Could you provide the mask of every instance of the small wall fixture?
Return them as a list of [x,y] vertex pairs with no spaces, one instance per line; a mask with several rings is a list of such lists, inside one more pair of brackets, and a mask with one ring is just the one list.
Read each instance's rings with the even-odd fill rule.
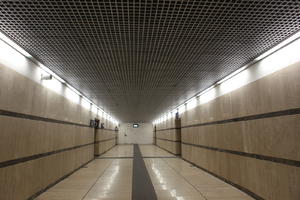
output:
[[52,75],[50,74],[51,75],[46,75],[42,74],[41,76],[41,80],[52,80]]

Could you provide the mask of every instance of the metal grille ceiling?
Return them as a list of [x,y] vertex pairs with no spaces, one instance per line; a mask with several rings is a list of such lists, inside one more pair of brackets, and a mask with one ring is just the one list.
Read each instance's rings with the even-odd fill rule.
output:
[[229,1],[217,0],[211,0],[127,1],[117,0],[113,1],[55,0],[43,0],[27,1],[0,1],[0,30],[10,37],[36,58],[100,105],[114,116],[125,122],[134,122],[151,121],[161,113],[182,102],[253,59],[262,53],[300,29],[300,13],[299,1],[285,0],[233,0]]

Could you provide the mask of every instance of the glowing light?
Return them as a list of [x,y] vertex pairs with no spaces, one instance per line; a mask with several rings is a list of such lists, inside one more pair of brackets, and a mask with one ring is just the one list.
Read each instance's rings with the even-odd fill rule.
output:
[[200,104],[202,104],[206,103],[211,100],[215,98],[216,94],[216,89],[214,88],[210,90],[199,97],[200,99]]
[[[78,95],[81,96],[83,96],[80,92],[70,85],[68,84],[66,84],[66,86]],[[83,97],[84,98],[88,101],[89,101],[87,98]]]
[[249,72],[246,70],[235,76],[231,78],[225,82],[223,82],[220,86],[220,88],[222,92],[222,94],[225,94],[237,89],[241,87],[247,83],[248,81],[249,76]]
[[51,79],[53,80],[43,80],[41,83],[41,84],[49,89],[50,89],[55,92],[60,93],[62,93],[63,89],[63,87],[62,83],[55,79]]
[[280,49],[286,45],[287,45],[292,42],[296,40],[300,37],[300,32],[298,32],[294,34],[293,35],[282,42],[269,50],[264,53],[256,58],[255,57],[255,61],[257,61],[261,60],[270,55],[276,51]]
[[214,86],[216,85],[213,85],[203,91],[196,96],[199,97],[204,94],[206,93],[216,87]]
[[[200,98],[200,104],[205,103],[219,96],[227,93],[237,89],[251,82],[259,79],[272,73],[282,69],[294,63],[299,62],[300,58],[299,59],[300,39],[300,32],[296,33],[278,45],[259,56],[253,61],[237,70],[203,91],[196,96]],[[181,104],[179,107],[179,113],[183,113],[185,111],[185,107]],[[220,90],[217,95],[216,87],[220,86]],[[187,105],[187,109],[189,109],[193,106]]]
[[294,63],[299,61],[299,52],[298,54],[300,47],[300,39],[298,39],[298,40],[294,42],[277,52],[266,58],[258,63],[259,67],[259,69],[257,73],[265,74],[269,74],[282,69]]
[[39,64],[39,67],[44,71],[49,74],[50,74],[55,78],[61,82],[64,83],[66,82],[51,70],[45,66],[41,64]]
[[186,104],[187,106],[187,110],[191,109],[197,106],[197,98],[193,97],[195,98],[190,99]]
[[99,109],[98,114],[99,117],[103,117],[104,112],[103,111],[102,109]]
[[[61,78],[51,70],[47,67],[40,63],[38,61],[31,57],[32,56],[4,34],[0,32],[0,63],[24,75],[41,84],[47,88],[58,93],[59,94],[64,96],[75,103],[81,103],[85,108],[90,109],[90,105],[92,101],[82,95],[80,92],[70,85],[66,83],[66,81]],[[44,81],[46,80],[41,80],[41,74],[46,75],[51,75],[55,79]],[[119,123],[111,116],[108,119],[115,123]],[[92,108],[94,113],[97,113],[97,106],[95,105],[96,108]],[[84,100],[80,102],[80,96],[82,96]],[[36,64],[39,67],[32,67]],[[63,90],[65,85],[67,86],[65,90]]]
[[72,101],[76,103],[79,103],[80,97],[79,99],[79,95],[74,92],[74,91],[69,88],[66,88],[65,93],[67,98]]
[[96,114],[98,113],[98,109],[96,105],[92,105],[92,111],[95,115]]
[[107,119],[107,115],[104,111],[103,113],[103,118],[106,119]]
[[20,53],[26,57],[31,58],[31,55],[28,53],[22,48],[10,39],[7,36],[0,32],[0,39],[6,43]]
[[180,114],[184,112],[185,112],[185,105],[183,104],[179,106],[178,109],[178,113]]
[[247,68],[248,66],[247,65],[245,66],[240,68],[232,73],[221,80],[216,83],[219,84],[220,84],[233,77],[241,72]]
[[171,111],[175,114],[176,114],[178,110],[177,108],[176,108]]
[[[3,41],[0,41],[0,55],[1,63],[8,66],[16,71],[24,70],[23,71],[23,72],[27,70],[27,61],[28,62],[26,58],[14,49],[9,46],[8,44]],[[26,69],[24,69],[25,67]]]
[[89,110],[91,106],[90,101],[89,103],[86,99],[82,98],[81,101],[81,105],[85,108]]
[[170,111],[167,115],[167,119],[170,119],[172,117],[172,113]]

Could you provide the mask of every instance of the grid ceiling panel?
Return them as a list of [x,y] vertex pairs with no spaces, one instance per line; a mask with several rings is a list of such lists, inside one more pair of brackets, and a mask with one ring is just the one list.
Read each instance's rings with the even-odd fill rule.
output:
[[268,0],[264,1],[252,0],[233,0],[229,1],[217,0],[212,0],[127,1],[117,0],[113,1],[53,0],[0,1],[0,30],[19,44],[36,58],[104,108],[122,121],[130,122],[137,121],[150,121],[162,112],[175,106],[242,66],[300,29],[300,12],[299,1],[285,0]]

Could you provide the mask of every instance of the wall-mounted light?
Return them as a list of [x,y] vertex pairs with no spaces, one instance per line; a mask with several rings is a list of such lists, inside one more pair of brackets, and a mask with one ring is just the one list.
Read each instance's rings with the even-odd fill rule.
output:
[[42,70],[51,75],[55,78],[62,83],[66,83],[64,80],[57,75],[51,70],[42,64],[40,62],[38,65]]
[[46,74],[41,74],[41,80],[52,80],[52,77],[54,77],[50,74],[48,74],[44,75]]
[[[243,85],[247,82],[248,77],[246,76],[249,74],[245,73],[246,69],[262,59],[265,59],[263,61],[269,61],[269,66],[271,66],[271,69],[267,69],[267,67],[265,67],[259,71],[267,70],[271,71],[275,71],[288,65],[289,63],[287,60],[283,59],[284,65],[278,64],[278,60],[276,63],[272,63],[270,59],[268,60],[269,57],[279,50],[283,50],[290,59],[292,64],[294,54],[292,53],[299,50],[292,46],[297,46],[297,41],[300,37],[300,31],[299,31],[271,49],[270,49],[256,58],[251,62],[240,68],[235,71],[203,91],[195,95],[200,98],[200,104],[206,103],[212,99],[216,96],[216,92],[217,91],[213,90],[216,86],[221,85],[222,92],[229,92]],[[183,108],[180,108],[182,105],[176,107],[179,108],[179,113],[185,112]],[[283,57],[277,56],[278,59]],[[286,53],[289,49],[290,53]],[[272,58],[273,61],[277,59]],[[281,55],[284,53],[282,53],[277,55]],[[288,45],[291,46],[292,47],[288,47]],[[190,99],[186,101],[187,103]],[[157,122],[160,123],[160,121]],[[240,81],[235,81],[238,80]]]
[[[42,85],[56,92],[61,93],[63,86],[66,86],[65,94],[67,98],[79,104],[79,97],[84,98],[89,103],[94,105],[91,100],[87,98],[55,73],[47,67],[42,64],[12,40],[0,31],[0,39],[1,43],[0,44],[7,48],[0,47],[1,53],[1,59],[8,60],[10,65],[14,67],[17,71],[24,71],[24,69],[21,69],[20,66],[24,65],[23,58],[25,62],[29,58],[35,62],[42,71],[38,74],[41,75],[41,80],[52,80],[50,81],[42,81]],[[109,119],[111,121],[116,121],[111,115]],[[102,110],[96,106],[100,111]],[[85,106],[88,107],[86,102]],[[4,53],[8,52],[7,55]]]
[[246,65],[238,69],[229,75],[217,82],[217,84],[220,84],[231,78],[236,75],[245,70],[248,66],[249,65]]

